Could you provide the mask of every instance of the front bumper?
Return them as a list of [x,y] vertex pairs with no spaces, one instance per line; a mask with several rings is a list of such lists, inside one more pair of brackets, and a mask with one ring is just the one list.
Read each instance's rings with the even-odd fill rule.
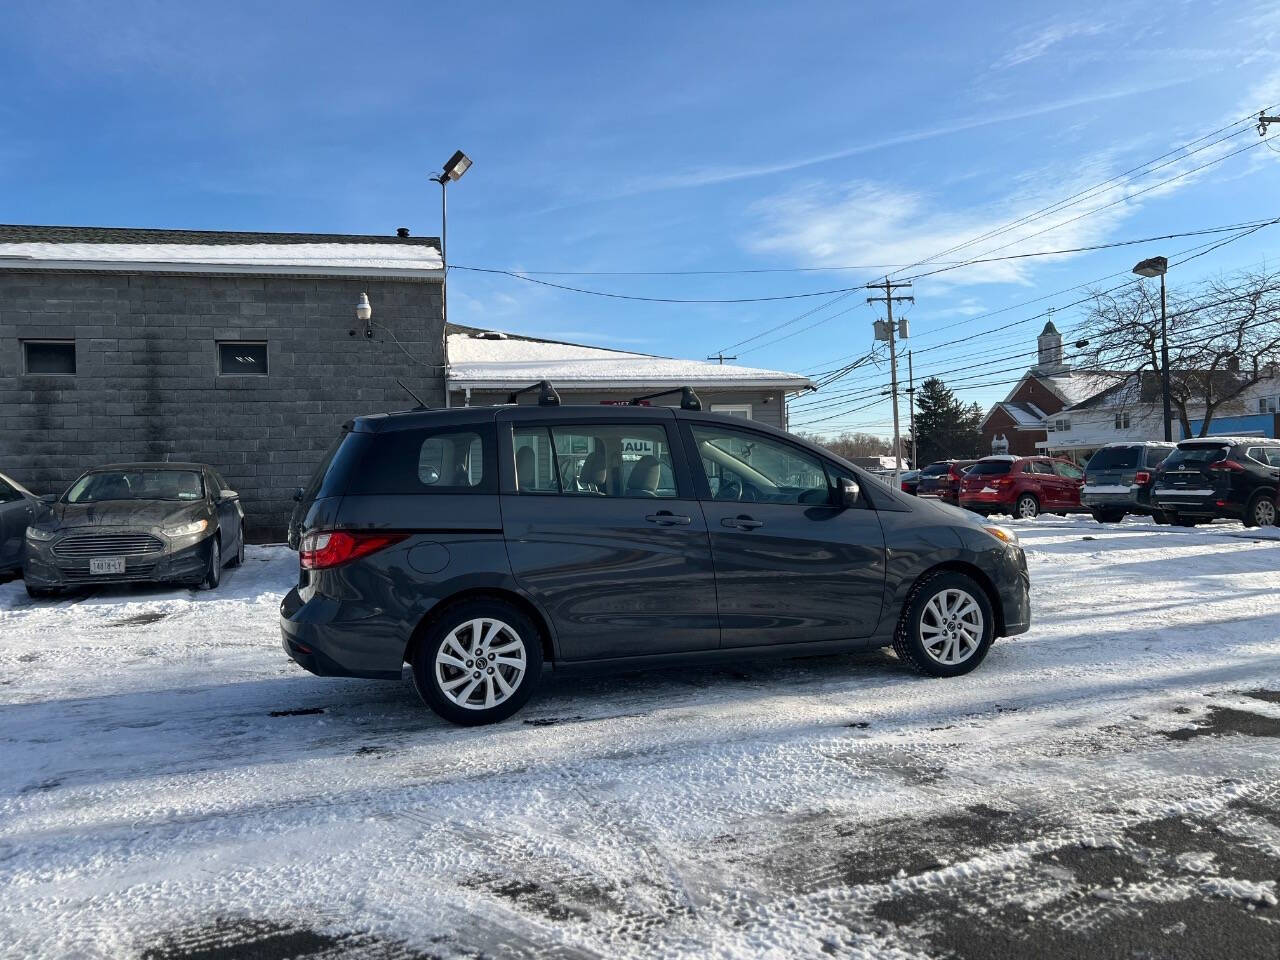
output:
[[[1031,625],[1030,579],[1024,552],[1021,547],[1015,547],[1013,553],[1011,566],[1015,571],[1006,571],[1006,575],[1001,578],[997,587],[1003,610],[1004,628],[1002,636],[1011,636],[1027,632]],[[1007,574],[1013,572],[1012,576]]]
[[175,542],[162,542],[160,549],[137,555],[130,555],[125,558],[125,572],[121,574],[92,574],[88,558],[69,558],[58,554],[56,549],[59,539],[45,542],[26,540],[23,573],[24,580],[33,587],[52,590],[88,586],[132,583],[199,582],[207,575],[211,537],[206,535],[196,540],[185,539]]
[[312,596],[304,601],[296,585],[285,596],[280,605],[280,624],[283,649],[288,656],[305,669],[318,676],[397,680],[402,676],[402,666],[407,637],[399,625],[379,611],[349,611],[338,601],[324,596]]

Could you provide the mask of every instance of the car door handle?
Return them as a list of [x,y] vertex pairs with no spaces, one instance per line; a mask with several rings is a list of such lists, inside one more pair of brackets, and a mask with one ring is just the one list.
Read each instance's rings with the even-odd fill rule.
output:
[[757,520],[747,516],[740,516],[736,517],[726,517],[721,519],[721,525],[725,527],[735,528],[743,530],[755,529],[764,526],[764,521]]
[[647,515],[645,518],[648,522],[656,523],[662,525],[688,525],[692,522],[691,517],[682,515],[676,515],[667,511],[660,511],[659,513]]

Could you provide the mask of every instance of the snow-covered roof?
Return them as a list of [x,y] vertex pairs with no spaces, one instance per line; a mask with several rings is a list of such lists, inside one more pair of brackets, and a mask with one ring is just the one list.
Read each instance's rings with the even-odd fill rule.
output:
[[1108,371],[1087,372],[1068,371],[1050,376],[1040,375],[1039,379],[1053,390],[1069,406],[1079,403],[1113,386],[1127,378],[1129,374],[1124,372]]
[[505,389],[547,379],[558,388],[617,386],[642,389],[681,386],[752,386],[797,391],[812,385],[808,377],[783,371],[660,356],[451,326],[447,340],[448,358],[448,381],[458,387]]
[[111,228],[0,226],[0,268],[26,269],[146,270],[164,272],[198,272],[342,276],[384,276],[401,278],[440,279],[443,266],[436,238],[418,237],[163,230]]

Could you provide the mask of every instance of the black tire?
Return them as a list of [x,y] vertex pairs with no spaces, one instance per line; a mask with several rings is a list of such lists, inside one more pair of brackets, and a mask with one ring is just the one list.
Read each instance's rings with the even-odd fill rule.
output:
[[221,578],[222,559],[219,535],[215,534],[210,540],[209,555],[205,575],[200,584],[202,588],[212,590],[217,588]]
[[1172,521],[1170,515],[1164,511],[1155,511],[1152,515],[1154,522],[1159,525],[1169,525]]
[[[415,689],[426,704],[438,715],[449,722],[466,726],[489,724],[505,720],[524,706],[540,680],[543,663],[541,637],[537,627],[521,609],[503,600],[482,598],[462,602],[448,608],[430,626],[413,652],[412,665]],[[485,677],[499,672],[507,684],[514,676],[515,686],[490,708],[478,705],[464,706],[442,687],[436,671],[437,656],[448,640],[452,650],[465,654],[477,651],[476,637],[466,631],[464,625],[477,620],[495,621],[503,626],[496,641],[507,647],[517,640],[522,647],[524,668],[517,678],[510,667],[504,668],[493,651],[478,647],[491,664],[481,672],[469,658],[463,667],[442,666],[451,673],[444,679],[465,681],[467,671],[472,670],[473,689],[463,683],[462,692],[472,689],[466,699],[485,695],[484,691],[499,691],[498,683]],[[455,640],[454,630],[464,628],[463,635]]]
[[1273,526],[1276,522],[1276,508],[1272,493],[1260,492],[1253,496],[1246,509],[1243,518],[1243,522],[1246,527]]
[[243,564],[245,556],[245,548],[243,524],[242,522],[239,529],[237,553],[225,564],[229,568],[238,568]]
[[1195,527],[1200,521],[1192,517],[1183,516],[1179,514],[1171,514],[1172,522],[1174,525],[1182,527]]
[[1093,511],[1093,517],[1098,523],[1107,524],[1117,523],[1122,521],[1126,515],[1124,511],[1111,509],[1112,510],[1097,510]]
[[[973,670],[983,661],[994,639],[995,618],[991,603],[984,589],[970,577],[961,573],[945,570],[925,575],[913,588],[906,601],[895,632],[893,647],[899,659],[918,672],[934,677],[949,677],[960,676]],[[945,663],[929,650],[922,632],[922,622],[931,601],[949,591],[965,592],[976,604],[982,616],[981,633],[977,647],[958,663]]]
[[1040,513],[1040,505],[1037,499],[1034,495],[1028,493],[1020,495],[1015,503],[1012,513],[1013,517],[1019,519],[1034,519]]

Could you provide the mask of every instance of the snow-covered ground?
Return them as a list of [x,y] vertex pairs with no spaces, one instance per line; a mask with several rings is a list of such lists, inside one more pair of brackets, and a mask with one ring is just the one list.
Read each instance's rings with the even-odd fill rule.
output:
[[524,713],[498,727],[450,728],[420,705],[408,684],[313,678],[288,662],[279,648],[275,605],[295,575],[296,557],[282,548],[256,548],[217,592],[120,591],[55,602],[29,602],[19,582],[0,587],[0,953],[15,957],[773,956],[1280,956],[1280,532],[1224,524],[1193,529],[1044,518],[1016,525],[1030,556],[1035,624],[1030,634],[998,642],[978,672],[956,680],[922,680],[885,652],[584,679],[550,676]]

